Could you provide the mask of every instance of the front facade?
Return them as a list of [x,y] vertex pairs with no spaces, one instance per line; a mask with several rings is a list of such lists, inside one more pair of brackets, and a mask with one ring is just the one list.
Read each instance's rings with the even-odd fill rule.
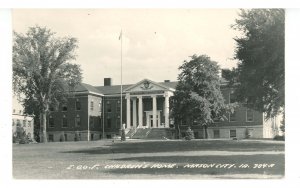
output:
[[25,133],[26,137],[30,140],[34,140],[34,117],[26,114],[24,113],[24,109],[20,103],[19,104],[18,98],[17,96],[13,96],[12,101],[13,102],[12,109],[13,110],[12,115],[12,131],[13,139],[15,136],[16,138],[18,133]]
[[[185,132],[188,126],[183,124],[181,125],[174,125],[172,119],[170,119],[170,100],[176,88],[177,82],[171,82],[167,80],[163,82],[155,82],[148,79],[145,79],[135,84],[122,86],[122,99],[121,96],[121,85],[111,85],[111,78],[105,78],[104,82],[104,86],[93,86],[81,83],[76,89],[73,96],[69,97],[68,102],[59,106],[56,110],[52,108],[47,121],[47,132],[49,141],[64,141],[97,140],[105,138],[109,139],[118,136],[121,128],[125,128],[126,136],[132,138],[175,138],[175,127],[178,128],[180,136],[185,136]],[[268,123],[267,130],[265,127],[266,122],[263,117],[263,114],[246,108],[240,105],[233,114],[228,115],[228,120],[222,121],[216,120],[214,124],[208,128],[208,138],[254,138],[273,137],[278,126],[274,121]],[[231,89],[227,87],[223,87],[222,92],[227,103],[234,102],[234,97]],[[204,138],[204,132],[202,127],[196,124],[191,127],[194,132],[196,138]]]
[[103,95],[97,90],[91,86],[87,84],[82,84],[76,88],[76,92],[71,96],[68,99],[66,103],[60,104],[58,108],[50,107],[50,112],[47,121],[47,130],[48,138],[47,138],[49,142],[58,141],[71,141],[92,140],[96,140],[101,139],[102,115],[102,105]]

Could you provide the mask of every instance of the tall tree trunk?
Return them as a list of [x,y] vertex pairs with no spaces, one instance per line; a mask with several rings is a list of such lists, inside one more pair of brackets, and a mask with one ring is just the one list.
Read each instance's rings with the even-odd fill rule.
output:
[[181,133],[180,126],[182,126],[182,120],[179,122],[181,122],[180,125],[178,123],[177,126],[178,139],[181,139]]
[[42,117],[41,115],[42,119],[42,124],[43,130],[42,128],[43,138],[43,143],[47,143],[47,134],[46,127],[47,129],[46,122],[46,112],[41,113]]

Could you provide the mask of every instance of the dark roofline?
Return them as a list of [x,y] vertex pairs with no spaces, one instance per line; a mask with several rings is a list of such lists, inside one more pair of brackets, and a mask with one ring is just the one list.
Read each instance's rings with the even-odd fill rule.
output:
[[[79,90],[75,92],[81,93],[85,93],[83,92],[87,91],[87,94],[98,93],[96,94],[103,95],[113,95],[120,94],[121,85],[100,86],[93,86],[85,83],[81,83],[81,85],[87,90]],[[155,82],[169,88],[176,89],[176,87],[179,81],[171,81],[167,82]],[[223,78],[222,77],[220,78],[221,82],[221,86],[227,86],[229,82]],[[122,85],[124,91],[128,88],[136,84],[136,83],[134,84],[126,84]],[[91,92],[93,93],[88,93]]]

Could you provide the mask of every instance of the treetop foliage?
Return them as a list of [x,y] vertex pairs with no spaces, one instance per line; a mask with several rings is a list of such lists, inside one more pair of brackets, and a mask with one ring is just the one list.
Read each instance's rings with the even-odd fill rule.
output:
[[172,111],[172,115],[174,118],[177,125],[180,121],[184,121],[189,124],[189,126],[193,125],[194,121],[201,125],[208,125],[213,122],[214,118],[226,118],[226,114],[231,107],[232,106],[224,104],[224,99],[220,89],[221,83],[221,78],[219,77],[219,73],[220,69],[217,62],[213,61],[206,55],[192,55],[190,61],[184,61],[182,65],[179,67],[180,73],[178,77],[179,81],[175,92],[173,97],[171,101]]
[[237,45],[235,53],[235,59],[239,60],[237,69],[232,71],[237,72],[237,78],[238,86],[236,91],[239,101],[246,102],[247,106],[259,111],[266,112],[267,118],[274,116],[282,112],[284,105],[284,89],[285,85],[284,80],[284,62],[285,56],[284,52],[285,36],[285,13],[284,9],[258,9],[244,10],[242,9],[236,22],[232,27],[237,30],[242,31],[243,36],[234,38]]
[[14,32],[13,53],[13,86],[14,92],[19,94],[21,93],[25,96],[24,105],[29,104],[36,103],[42,111],[47,110],[46,106],[51,103],[57,103],[61,100],[68,90],[65,88],[73,88],[82,80],[80,66],[76,64],[71,64],[70,61],[76,59],[75,50],[77,47],[77,39],[71,37],[57,38],[51,30],[45,27],[36,26],[34,27],[30,27],[27,33],[25,34]]

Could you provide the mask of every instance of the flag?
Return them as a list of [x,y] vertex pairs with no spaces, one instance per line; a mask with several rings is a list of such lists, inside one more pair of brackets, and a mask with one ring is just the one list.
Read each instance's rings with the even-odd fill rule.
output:
[[122,30],[121,30],[119,38],[120,41],[122,37]]

